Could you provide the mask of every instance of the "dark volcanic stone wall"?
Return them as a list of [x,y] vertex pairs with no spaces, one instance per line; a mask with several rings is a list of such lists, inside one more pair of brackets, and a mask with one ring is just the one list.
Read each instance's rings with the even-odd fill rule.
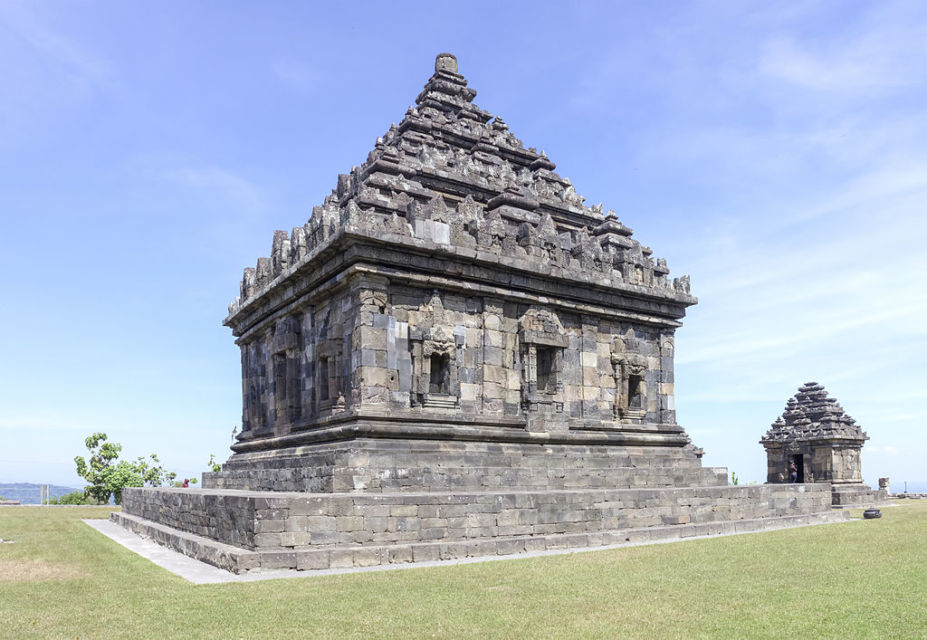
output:
[[309,495],[290,493],[235,492],[211,490],[129,489],[124,513],[149,519],[136,496],[143,493],[156,493],[159,501],[167,506],[155,521],[179,530],[222,541],[223,532],[247,531],[247,535],[233,544],[247,549],[411,543],[437,540],[454,541],[516,536],[532,537],[577,532],[593,533],[668,525],[713,523],[818,513],[829,510],[831,499],[829,484],[793,486],[771,485],[643,490],[603,490],[454,493]]
[[658,448],[511,443],[441,442],[424,440],[360,439],[349,443],[332,443],[313,447],[311,453],[301,453],[299,449],[262,454],[250,454],[232,459],[220,473],[206,473],[203,477],[203,487],[270,491],[341,492],[415,492],[427,488],[434,491],[462,491],[669,487],[724,486],[727,482],[725,469],[702,468],[699,459],[687,451],[666,447]]
[[[525,147],[503,120],[477,107],[453,57],[441,54],[432,77],[400,123],[380,138],[364,163],[338,179],[337,186],[304,226],[274,233],[271,256],[246,269],[238,298],[231,304],[227,320],[242,350],[243,415],[237,455],[359,437],[343,425],[356,424],[369,437],[424,437],[411,425],[427,427],[431,440],[495,440],[493,436],[466,429],[517,429],[566,441],[584,431],[610,431],[624,435],[604,444],[683,447],[689,442],[676,420],[674,401],[674,335],[687,306],[694,304],[687,277],[671,279],[665,260],[657,259],[612,212],[587,204],[544,152]],[[361,427],[365,419],[392,424],[393,433]]]

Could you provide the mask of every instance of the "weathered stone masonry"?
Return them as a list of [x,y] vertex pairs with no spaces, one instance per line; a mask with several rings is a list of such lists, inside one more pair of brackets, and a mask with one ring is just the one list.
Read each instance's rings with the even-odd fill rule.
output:
[[[631,540],[625,530],[651,529],[653,537],[725,532],[777,522],[821,522],[820,489],[786,486],[764,491],[726,486],[726,470],[702,468],[701,454],[675,420],[674,379],[675,332],[693,298],[687,277],[669,278],[669,269],[609,210],[587,204],[544,152],[523,146],[502,119],[478,108],[453,55],[442,54],[414,107],[378,141],[364,163],[344,175],[305,225],[274,233],[270,257],[245,270],[239,293],[226,319],[242,352],[242,431],[222,472],[204,474],[203,490],[127,490],[120,522],[189,554],[235,570],[284,566],[311,568],[500,553]],[[309,503],[327,506],[317,514],[300,512]]]
[[[364,164],[339,177],[337,187],[304,226],[275,234],[271,255],[245,271],[240,294],[227,317],[243,353],[243,429],[225,474],[206,478],[207,485],[244,489],[272,484],[278,489],[321,490],[271,473],[271,450],[294,463],[302,444],[360,438],[426,438],[440,442],[459,440],[556,444],[672,447],[681,464],[700,466],[683,430],[676,424],[673,387],[674,332],[687,306],[695,303],[685,278],[671,280],[664,260],[655,260],[613,213],[587,206],[543,152],[525,148],[502,120],[478,108],[452,56],[440,56],[434,74],[404,119],[380,139]],[[673,484],[642,459],[636,484],[652,476],[654,487]],[[443,454],[434,447],[418,462],[439,466]],[[357,485],[347,489],[371,490],[372,484],[360,472]]]
[[843,512],[830,513],[830,492],[828,484],[779,485],[649,490],[604,490],[566,491],[388,494],[366,493],[321,494],[173,489],[150,490],[158,497],[157,502],[132,491],[122,513],[113,514],[115,519],[126,527],[221,567],[240,572],[253,569],[297,568],[307,570],[439,560],[674,539],[831,522],[847,515]]
[[887,497],[887,489],[875,491],[863,483],[861,468],[861,450],[868,437],[837,401],[829,396],[824,387],[815,382],[807,382],[788,401],[784,412],[771,426],[761,441],[767,453],[767,483],[781,483],[790,481],[790,464],[795,463],[799,482],[826,482],[832,484],[832,504],[841,506],[884,501]]

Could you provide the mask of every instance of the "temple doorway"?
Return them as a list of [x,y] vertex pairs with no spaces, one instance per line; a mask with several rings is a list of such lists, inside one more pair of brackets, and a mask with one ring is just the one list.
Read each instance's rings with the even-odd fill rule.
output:
[[805,483],[804,469],[803,458],[803,454],[796,454],[791,456],[790,457],[790,462],[795,464],[798,471],[798,476],[797,483]]

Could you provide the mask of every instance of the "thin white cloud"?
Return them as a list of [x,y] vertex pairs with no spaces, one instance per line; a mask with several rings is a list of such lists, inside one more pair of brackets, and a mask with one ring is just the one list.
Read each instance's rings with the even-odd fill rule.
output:
[[[0,23],[8,33],[26,43],[37,56],[37,62],[49,76],[49,81],[65,84],[87,92],[107,82],[113,77],[113,65],[104,57],[87,46],[51,27],[49,19],[38,14],[38,7],[32,3],[1,3],[0,8]],[[8,61],[5,65],[26,63],[23,57]]]
[[861,94],[869,99],[873,91],[907,86],[922,82],[917,73],[927,61],[927,53],[922,45],[927,39],[927,32],[918,10],[910,12],[896,5],[894,11],[881,11],[877,5],[872,5],[868,12],[859,17],[859,24],[826,37],[800,42],[793,36],[776,36],[764,44],[759,66],[760,71],[772,77],[808,90],[843,94]]
[[[921,202],[927,202],[927,158],[914,158],[887,166],[879,166],[873,170],[853,178],[847,184],[841,185],[838,191],[819,203],[799,210],[789,218],[793,221],[806,220],[810,218],[846,211],[847,209],[868,206],[875,208],[885,208],[887,198],[896,199],[909,195],[921,195]],[[921,136],[927,127],[927,123],[922,123]]]
[[867,453],[878,454],[892,456],[897,456],[901,453],[901,449],[899,447],[892,445],[881,445],[883,446],[866,444],[864,447],[864,452]]
[[213,167],[205,168],[189,168],[164,171],[164,177],[186,187],[198,189],[207,189],[216,193],[239,206],[247,209],[260,210],[264,209],[264,201],[261,191],[256,184],[243,177],[225,169]]
[[0,2],[0,148],[30,147],[47,132],[48,117],[92,101],[103,91],[109,90],[114,86],[115,72],[110,61],[90,47],[51,25],[53,21],[39,11],[50,12],[55,6],[35,3]]
[[820,91],[830,91],[839,90],[852,91],[869,90],[880,86],[898,84],[902,79],[885,73],[878,61],[861,55],[856,51],[850,51],[851,56],[840,55],[846,52],[826,57],[813,55],[793,41],[784,39],[776,39],[766,43],[766,49],[760,64],[761,71],[775,78],[809,89]]
[[47,432],[69,432],[74,431],[89,434],[96,431],[105,431],[107,426],[111,428],[119,426],[115,422],[107,424],[108,417],[102,416],[90,417],[77,415],[72,412],[66,412],[49,409],[40,409],[35,411],[0,416],[0,431],[8,431],[24,433]]
[[279,59],[271,63],[271,73],[285,86],[295,92],[304,96],[310,96],[318,94],[321,88],[323,76],[319,71],[291,60]]

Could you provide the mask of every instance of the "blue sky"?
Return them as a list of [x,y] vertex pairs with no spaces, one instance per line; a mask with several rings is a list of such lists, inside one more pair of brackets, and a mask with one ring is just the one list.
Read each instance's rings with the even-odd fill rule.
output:
[[825,385],[872,437],[863,453],[863,475],[872,485],[880,474],[926,487],[927,299],[927,3],[855,2],[559,3],[454,3],[17,2],[0,3],[0,267],[5,275],[0,330],[0,480],[80,485],[72,460],[91,431],[106,431],[132,457],[154,452],[182,476],[199,476],[211,452],[224,459],[240,416],[239,355],[229,331],[220,325],[244,268],[269,252],[273,230],[302,224],[335,184],[337,175],[362,162],[378,137],[403,115],[432,71],[435,53],[452,51],[483,108],[502,116],[526,145],[545,149],[588,202],[612,208],[677,276],[688,272],[698,302],[677,335],[676,401],[679,421],[706,452],[706,465],[730,467],[745,481],[765,479],[765,458],[759,439],[800,384],[813,379]]

